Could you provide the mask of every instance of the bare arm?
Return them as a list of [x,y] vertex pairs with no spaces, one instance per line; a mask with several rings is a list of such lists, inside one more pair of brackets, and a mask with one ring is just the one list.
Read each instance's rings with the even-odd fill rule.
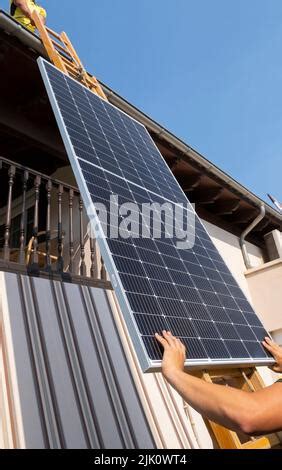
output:
[[14,0],[14,4],[21,9],[24,14],[30,19],[32,20],[32,11],[30,9],[26,0]]
[[207,383],[184,372],[185,348],[182,343],[168,332],[163,332],[163,337],[155,335],[164,348],[164,353],[162,369],[166,379],[191,406],[200,413],[212,421],[224,426],[237,432],[240,431],[252,435],[258,435],[282,429],[282,384],[275,384],[258,392],[252,393],[245,392],[231,387],[226,387],[219,385]]

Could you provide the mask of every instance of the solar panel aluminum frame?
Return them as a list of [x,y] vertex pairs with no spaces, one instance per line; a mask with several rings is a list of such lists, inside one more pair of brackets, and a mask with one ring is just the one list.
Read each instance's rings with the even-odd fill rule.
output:
[[[77,162],[77,157],[65,126],[64,121],[45,68],[44,62],[58,71],[55,67],[40,57],[38,63],[47,92],[58,126],[81,194],[85,207],[91,207],[91,215],[96,227],[96,234],[100,251],[102,256],[113,287],[115,291],[121,311],[123,315],[129,335],[133,344],[141,367],[144,372],[159,372],[161,368],[161,360],[150,360],[140,334],[124,289],[122,282],[118,273],[108,245],[104,236],[98,236],[104,233],[101,224],[81,170]],[[206,369],[243,366],[241,367],[267,366],[275,363],[271,358],[259,359],[252,359],[240,358],[224,360],[206,358],[205,360],[201,359],[189,359],[185,361],[185,369],[189,370],[194,369]],[[110,105],[117,109],[121,113],[126,114],[121,110],[110,103]],[[129,116],[133,120],[144,127],[140,122]],[[200,219],[199,219],[205,231],[208,233]],[[77,81],[68,76],[69,80]]]

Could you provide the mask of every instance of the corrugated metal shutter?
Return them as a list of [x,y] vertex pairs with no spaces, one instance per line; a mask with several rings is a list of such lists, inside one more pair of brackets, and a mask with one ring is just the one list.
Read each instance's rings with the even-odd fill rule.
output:
[[12,391],[11,409],[14,446],[32,448],[153,448],[155,444],[129,368],[115,324],[106,292],[98,289],[8,273],[0,273],[4,367],[9,375],[8,381]]

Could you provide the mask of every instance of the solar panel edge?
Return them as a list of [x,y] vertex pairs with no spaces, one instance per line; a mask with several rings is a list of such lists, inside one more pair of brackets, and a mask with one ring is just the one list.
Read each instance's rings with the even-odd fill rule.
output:
[[[156,370],[159,370],[161,363],[162,362],[148,359],[148,354],[145,348],[130,306],[113,258],[108,246],[103,237],[98,240],[100,250],[105,262],[106,268],[110,276],[113,286],[117,293],[120,305],[126,324],[135,347],[140,364],[144,372]],[[81,170],[76,164],[77,156],[75,155],[74,148],[64,124],[64,120],[52,89],[47,73],[45,69],[44,62],[50,66],[50,64],[40,58],[38,63],[56,119],[76,178],[85,204],[87,206],[86,201],[93,207],[94,211],[93,215],[95,219],[95,223],[100,227],[100,232],[103,233],[99,219],[96,212]],[[227,361],[223,360],[213,360],[209,358],[204,361],[201,359],[191,359],[186,361],[185,365],[188,367],[207,367],[207,362],[209,368],[213,367],[217,367],[225,365],[230,367],[231,365],[238,366],[238,364],[253,365],[255,364],[246,358],[241,358],[231,359]],[[263,360],[259,360],[255,363],[269,364],[269,358]],[[208,235],[207,231],[199,218],[199,220],[205,231]]]
[[[122,313],[123,312],[126,324],[137,352],[139,351],[139,359],[141,367],[144,372],[150,370],[151,366],[147,358],[147,354],[142,342],[140,339],[137,328],[132,327],[132,320],[133,318],[130,313],[130,307],[124,293],[121,281],[114,271],[113,266],[114,262],[107,246],[103,241],[103,236],[99,238],[96,232],[100,251],[105,263],[106,268],[111,280],[112,284],[115,289],[120,291],[119,302]],[[86,185],[80,167],[74,164],[76,157],[73,150],[73,146],[66,131],[62,117],[51,87],[48,76],[45,70],[44,65],[45,60],[39,57],[38,63],[51,105],[70,161],[74,174],[84,201],[88,201],[89,205],[93,206],[93,203]],[[94,212],[95,222],[100,228],[101,234],[103,235],[103,231],[94,207],[93,208]],[[58,114],[61,118],[58,120]]]

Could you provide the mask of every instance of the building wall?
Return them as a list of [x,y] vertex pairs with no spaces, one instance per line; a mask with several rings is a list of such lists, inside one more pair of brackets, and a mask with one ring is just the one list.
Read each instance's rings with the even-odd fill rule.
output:
[[[248,299],[254,307],[256,312],[267,329],[270,331],[269,324],[266,320],[267,316],[271,321],[278,316],[272,315],[273,311],[269,303],[265,309],[260,308],[263,302],[256,302],[256,297],[261,294],[262,287],[267,289],[269,294],[273,291],[276,295],[280,294],[280,290],[275,288],[275,285],[282,282],[277,271],[271,274],[273,282],[269,282],[262,285],[255,280],[252,285],[249,282],[248,274],[241,251],[239,237],[229,233],[222,229],[208,222],[204,221],[203,222],[218,250]],[[262,250],[256,246],[247,242],[247,248],[250,258],[251,263],[255,267],[252,271],[263,269],[264,262]],[[271,385],[278,377],[265,367],[260,367],[259,371],[266,385]],[[281,301],[275,303],[275,311],[281,312]],[[282,314],[279,318],[282,320]]]
[[[251,301],[251,296],[247,280],[245,276],[246,268],[240,246],[239,237],[228,232],[208,222],[204,221],[203,222],[205,226],[221,255],[247,297]],[[251,262],[255,266],[261,265],[264,261],[261,249],[254,245],[247,242],[247,247]]]
[[[246,269],[240,246],[239,237],[229,233],[222,229],[210,223],[203,221],[203,222],[220,253],[226,263],[245,294],[254,307],[256,312],[267,329],[273,334],[270,327],[270,321],[273,326],[273,321],[277,322],[278,317],[282,323],[282,316],[277,312],[281,312],[281,302],[277,298],[280,293],[280,289],[276,288],[276,285],[281,283],[281,277],[277,271],[273,271],[269,274],[272,280],[268,279],[268,282],[261,283],[254,279],[252,285],[249,281],[248,271]],[[247,247],[251,263],[255,268],[251,272],[263,270],[264,261],[262,250],[256,246],[247,242]],[[267,367],[260,367],[259,372],[265,384],[270,385],[277,379],[277,375],[273,374]],[[265,295],[262,293],[265,289],[268,291],[267,299],[271,298],[271,302],[265,305]],[[275,307],[275,311],[273,316],[272,302],[276,295]],[[277,333],[277,338],[282,340],[282,329],[280,335]],[[257,297],[260,297],[260,301],[257,301]],[[271,292],[274,294],[272,297]]]
[[[85,323],[85,300],[91,295],[91,289],[86,287],[81,290],[76,286],[63,285],[44,280],[32,280],[21,277],[20,283],[16,275],[2,273],[0,282],[2,325],[5,317],[5,341],[9,346],[6,361],[1,370],[7,369],[7,358],[9,362],[10,377],[1,377],[1,382],[5,384],[2,395],[2,407],[0,429],[0,439],[5,447],[40,447],[45,445],[40,423],[40,410],[34,406],[37,400],[32,384],[32,371],[21,367],[24,356],[22,347],[26,340],[22,335],[25,328],[20,328],[19,315],[24,315],[24,308],[31,311],[31,319],[39,316],[46,323],[44,327],[44,339],[51,353],[52,348],[62,348],[62,339],[59,339],[58,311],[62,312],[62,317],[66,322],[65,311],[71,308],[71,317],[80,323]],[[121,361],[121,344],[124,352],[123,367],[128,367],[135,386],[130,391],[137,410],[142,422],[138,443],[141,447],[145,434],[148,447],[155,445],[159,448],[213,448],[214,444],[201,416],[185,404],[179,395],[166,383],[161,374],[143,374],[140,368],[118,304],[113,293],[102,293],[95,289],[95,298],[100,305],[95,311],[95,317],[103,322],[111,321],[112,334],[110,340],[105,338],[93,348],[85,339],[85,335],[89,335],[88,327],[84,330],[83,343],[85,357],[91,357],[91,364],[105,349],[105,345],[111,348],[113,344],[119,345],[117,350]],[[238,238],[209,223],[203,222],[219,251],[246,295],[251,298],[248,284],[245,277],[245,267]],[[62,357],[63,348],[52,359],[53,373],[64,377],[69,381],[70,368]],[[255,245],[247,244],[252,263],[257,266],[263,262],[262,252]],[[69,443],[76,443],[76,447],[85,447],[84,432],[77,431],[78,435],[68,435]],[[127,409],[127,391],[118,391],[116,398],[122,414]],[[101,392],[103,397],[112,386],[109,375],[103,377]],[[267,368],[261,368],[260,371],[267,385],[273,383],[273,377]],[[64,169],[54,176],[72,184],[71,176]],[[72,387],[66,387],[64,394],[74,398],[72,407],[77,410],[77,400]],[[120,446],[129,447],[133,445],[130,436],[130,426],[127,419],[124,424],[129,433],[126,440]],[[65,421],[63,426],[75,430],[81,426],[72,414],[73,423]],[[104,430],[116,427],[116,422],[106,425],[101,417],[97,420]],[[68,213],[67,200],[64,200],[63,216],[66,223]],[[13,394],[13,410],[8,407],[8,394]],[[54,206],[52,214],[52,222],[55,230],[57,214]],[[99,330],[102,335],[108,330],[105,322]],[[85,376],[91,381],[91,366]],[[98,401],[95,404],[100,413],[102,408]],[[72,349],[70,336],[68,338],[68,348]],[[113,436],[107,435],[108,443],[112,442]],[[148,432],[147,424],[152,432],[153,440]],[[81,326],[77,325],[77,332],[82,333]],[[54,402],[46,400],[53,409]],[[108,299],[107,309],[105,305],[105,295]],[[132,407],[130,420],[134,420]],[[124,387],[117,378],[117,385]],[[86,256],[89,265],[89,250]],[[51,327],[52,335],[46,332]],[[122,439],[119,434],[113,439]],[[74,221],[77,229],[78,219]],[[65,290],[67,297],[61,294]],[[92,429],[96,429],[97,421]],[[36,302],[37,297],[42,302]],[[13,385],[8,389],[7,384]],[[26,379],[30,373],[30,380]]]
[[279,329],[273,332],[272,333],[272,334],[274,341],[282,347],[282,329]]
[[281,311],[282,299],[282,259],[277,259],[277,260],[267,263],[260,267],[249,270],[246,274],[247,279],[255,308],[268,330],[274,332],[282,328],[282,315]]

